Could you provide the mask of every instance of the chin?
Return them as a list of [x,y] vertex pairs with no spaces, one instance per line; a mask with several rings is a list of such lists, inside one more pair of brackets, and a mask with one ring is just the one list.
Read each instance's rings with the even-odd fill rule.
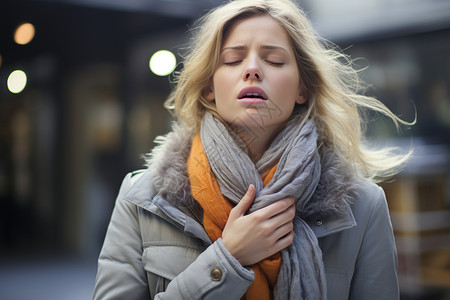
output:
[[233,116],[233,118],[228,118],[227,121],[230,127],[234,128],[235,127],[239,127],[243,129],[256,129],[260,130],[264,128],[267,122],[265,122],[264,117],[263,115],[255,113],[246,112],[244,113],[238,114],[237,116]]

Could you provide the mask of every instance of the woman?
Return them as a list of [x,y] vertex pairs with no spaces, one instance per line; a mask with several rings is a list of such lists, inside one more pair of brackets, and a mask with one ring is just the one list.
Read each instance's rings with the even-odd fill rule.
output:
[[167,103],[179,119],[172,130],[148,156],[148,169],[127,175],[120,191],[100,256],[94,299],[398,299],[395,244],[383,190],[373,182],[392,174],[408,157],[392,156],[390,149],[372,152],[361,145],[361,120],[357,111],[362,108],[373,109],[391,117],[395,124],[403,123],[377,100],[360,94],[361,86],[356,71],[342,61],[346,56],[326,47],[315,34],[304,13],[289,0],[236,0],[211,11],[201,21],[176,86]]

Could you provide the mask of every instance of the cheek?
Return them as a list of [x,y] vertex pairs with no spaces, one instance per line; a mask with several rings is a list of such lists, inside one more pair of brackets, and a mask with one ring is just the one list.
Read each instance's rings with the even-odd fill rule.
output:
[[[223,72],[217,71],[216,71],[213,77],[213,88],[216,94],[216,97],[220,95],[223,89],[222,87],[224,84],[224,79],[222,75]],[[219,95],[217,95],[218,93]]]
[[276,77],[276,83],[277,89],[281,97],[282,96],[286,97],[289,99],[294,98],[295,100],[299,92],[299,80],[298,76],[288,75],[290,74],[285,74],[284,76],[280,76]]
[[234,84],[234,80],[232,74],[229,74],[232,72],[226,72],[222,70],[217,70],[213,77],[213,86],[215,94],[216,100],[219,99],[226,99],[229,97],[233,90]]
[[215,103],[217,111],[223,118],[224,116],[224,110],[226,113],[226,108],[230,105],[226,102],[229,97],[228,93],[226,92],[230,90],[229,85],[227,81],[227,76],[223,76],[223,72],[218,72],[216,71],[215,75],[213,77],[213,86],[215,98]]

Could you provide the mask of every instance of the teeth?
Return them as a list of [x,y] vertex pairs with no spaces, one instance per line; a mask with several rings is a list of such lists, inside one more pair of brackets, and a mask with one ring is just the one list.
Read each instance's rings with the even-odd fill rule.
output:
[[255,97],[262,98],[259,94],[255,93],[249,93],[244,96],[249,97]]

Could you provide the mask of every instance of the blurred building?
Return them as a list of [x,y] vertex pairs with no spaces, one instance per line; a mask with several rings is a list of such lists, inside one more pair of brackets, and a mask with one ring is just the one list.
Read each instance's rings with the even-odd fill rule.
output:
[[[15,285],[29,274],[40,275],[44,267],[48,271],[42,280],[52,281],[54,276],[79,278],[79,286],[89,294],[95,272],[95,259],[101,246],[120,183],[126,172],[143,167],[144,161],[140,156],[152,149],[154,137],[170,130],[171,116],[162,106],[171,88],[171,76],[157,76],[149,70],[149,59],[157,50],[166,49],[175,53],[179,61],[186,35],[194,20],[209,8],[220,4],[221,0],[109,0],[4,0],[0,12],[0,206],[0,299],[26,299],[27,292],[39,299],[36,289],[46,295],[59,296],[41,285],[22,290]],[[370,141],[376,144],[395,144],[407,150],[412,145],[416,150],[413,159],[395,181],[384,185],[387,194],[399,252],[399,267],[403,299],[448,299],[450,292],[450,183],[449,175],[450,113],[450,1],[372,0],[359,1],[305,0],[301,2],[319,32],[350,54],[361,68],[363,77],[374,86],[369,92],[381,99],[394,112],[409,122],[417,116],[417,124],[398,133],[382,116],[375,115],[367,131]],[[23,23],[34,24],[35,34],[29,44],[21,45],[14,42],[14,31]],[[26,86],[20,93],[12,93],[7,83],[10,73],[21,69],[27,76]],[[17,294],[9,294],[13,288]]]

